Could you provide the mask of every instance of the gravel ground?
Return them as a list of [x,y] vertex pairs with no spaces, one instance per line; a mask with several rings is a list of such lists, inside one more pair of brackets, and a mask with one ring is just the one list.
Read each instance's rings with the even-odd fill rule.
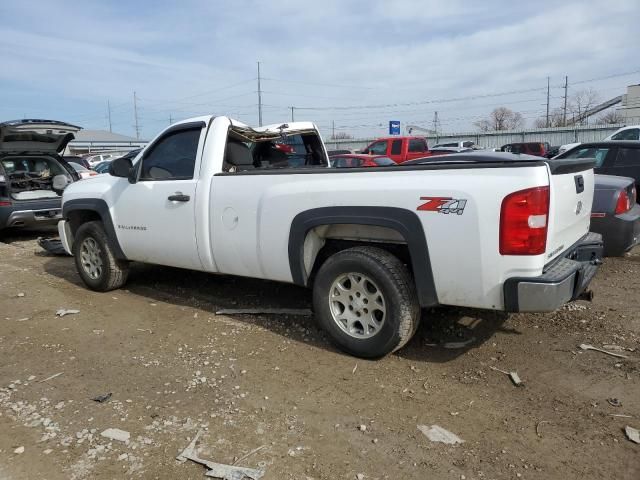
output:
[[[640,446],[625,438],[626,425],[640,429],[640,281],[640,248],[620,259],[606,259],[593,284],[594,302],[575,302],[552,314],[506,315],[471,309],[440,308],[425,312],[421,328],[405,349],[379,361],[365,361],[344,355],[331,346],[310,315],[215,315],[220,308],[310,308],[310,292],[290,285],[205,274],[155,266],[136,265],[125,289],[100,295],[82,287],[71,258],[48,256],[35,243],[37,232],[9,233],[0,238],[0,479],[205,478],[205,468],[193,462],[179,463],[175,458],[201,429],[199,457],[228,465],[259,447],[239,465],[266,470],[263,479],[640,479]],[[438,425],[460,437],[465,443],[450,445],[430,441],[417,426]],[[108,427],[130,432],[126,443],[101,436]],[[581,343],[608,348],[626,359],[577,348]],[[501,370],[517,372],[524,385],[517,388]],[[60,308],[80,310],[78,314],[55,316]],[[111,398],[99,404],[91,398],[109,393]]]

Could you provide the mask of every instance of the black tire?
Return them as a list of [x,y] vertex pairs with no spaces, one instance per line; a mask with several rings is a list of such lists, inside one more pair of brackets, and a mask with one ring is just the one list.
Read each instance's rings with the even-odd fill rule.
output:
[[[129,269],[128,262],[116,259],[104,228],[101,222],[97,221],[92,221],[83,224],[79,227],[75,235],[72,249],[77,270],[82,280],[89,289],[96,291],[105,292],[119,288],[126,283]],[[90,274],[89,267],[83,266],[82,251],[85,241],[92,242],[96,247],[96,251],[95,255],[101,260],[101,268],[94,271],[95,277]],[[84,253],[86,258],[86,250]]]
[[[328,258],[318,271],[313,288],[314,310],[319,323],[328,333],[335,344],[342,350],[352,355],[363,358],[379,358],[403,347],[412,337],[417,330],[420,319],[420,310],[414,282],[408,269],[397,257],[382,249],[374,247],[356,247],[341,251]],[[337,316],[359,312],[367,312],[362,303],[358,304],[351,302],[351,307],[347,307],[342,311],[343,303],[330,301],[333,284],[351,273],[368,277],[371,281],[372,290],[381,292],[385,311],[384,316],[378,331],[366,338],[362,334],[365,330],[364,324],[355,319],[356,327],[351,334],[346,331],[349,327],[345,325],[341,327],[338,320],[334,320],[333,312],[338,311]],[[359,289],[359,284],[350,288]],[[349,279],[345,284],[350,285]]]

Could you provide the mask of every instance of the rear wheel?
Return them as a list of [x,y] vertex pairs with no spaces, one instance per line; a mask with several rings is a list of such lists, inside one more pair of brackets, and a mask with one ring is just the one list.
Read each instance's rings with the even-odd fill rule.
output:
[[109,243],[107,235],[101,222],[97,221],[91,221],[81,225],[76,232],[73,245],[73,252],[77,270],[85,285],[92,290],[104,292],[119,288],[126,282],[129,267],[127,262],[116,259],[112,248]]
[[407,267],[396,257],[383,249],[372,247],[356,247],[335,253],[321,266],[315,280],[313,294],[315,311],[319,322],[339,348],[355,356],[366,358],[377,358],[399,349],[409,341],[417,329],[420,318],[420,310],[413,281]]

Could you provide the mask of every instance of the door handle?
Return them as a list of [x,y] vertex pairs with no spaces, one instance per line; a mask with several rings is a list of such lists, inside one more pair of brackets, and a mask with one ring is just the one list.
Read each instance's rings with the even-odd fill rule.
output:
[[183,202],[187,202],[191,199],[189,195],[185,195],[179,192],[176,192],[176,194],[168,196],[168,200],[171,201]]

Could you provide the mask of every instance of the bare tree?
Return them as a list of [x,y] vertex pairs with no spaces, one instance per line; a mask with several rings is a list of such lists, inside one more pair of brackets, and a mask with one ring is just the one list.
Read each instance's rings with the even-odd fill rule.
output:
[[521,114],[513,111],[505,107],[498,107],[492,111],[487,119],[483,119],[473,123],[479,130],[484,132],[491,131],[497,131],[517,129],[524,125],[524,120]]
[[331,136],[332,141],[333,140],[352,139],[353,139],[353,136],[345,132],[338,132]]
[[[563,112],[562,108],[556,108],[551,111],[549,115],[549,127],[559,127],[564,126],[563,121]],[[543,128],[547,127],[547,120],[546,116],[542,116],[535,120],[534,124],[536,128]]]
[[582,124],[586,124],[588,117],[584,116],[587,112],[598,104],[599,100],[599,94],[591,88],[576,91],[571,97],[567,107],[568,111],[568,116],[567,120],[569,123],[569,114],[573,119],[572,123]]
[[611,110],[605,113],[598,117],[597,122],[599,124],[620,124],[624,123],[624,116],[619,113],[619,112],[615,110]]

